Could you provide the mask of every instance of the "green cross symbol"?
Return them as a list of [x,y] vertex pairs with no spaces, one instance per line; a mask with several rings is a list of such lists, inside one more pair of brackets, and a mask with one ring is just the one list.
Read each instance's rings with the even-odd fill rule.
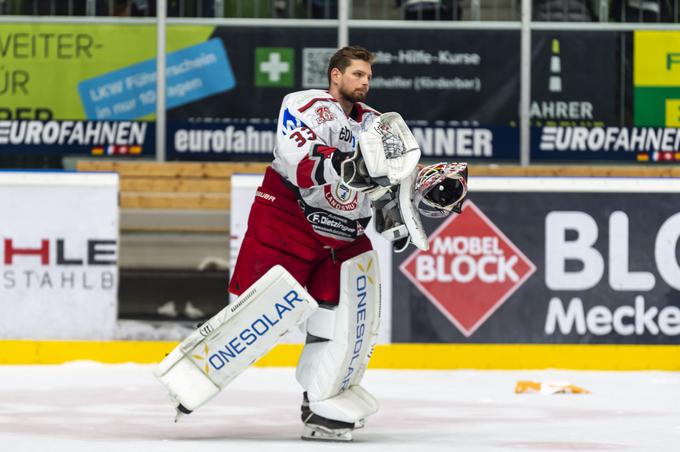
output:
[[259,47],[255,49],[255,86],[262,87],[292,87],[294,84],[294,48],[279,48]]

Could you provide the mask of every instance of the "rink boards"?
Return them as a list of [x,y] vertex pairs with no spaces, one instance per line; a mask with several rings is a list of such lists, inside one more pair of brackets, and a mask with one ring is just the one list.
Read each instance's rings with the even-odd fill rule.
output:
[[[446,369],[643,369],[680,370],[680,180],[665,178],[605,178],[475,177],[470,181],[471,195],[462,214],[436,222],[424,221],[431,247],[427,253],[411,249],[404,254],[380,254],[384,303],[380,342],[370,365],[377,368]],[[130,362],[147,363],[160,361],[177,343],[171,342],[114,341],[114,337],[80,337],[78,342],[31,335],[36,323],[24,323],[22,340],[0,341],[0,364],[59,363],[74,360],[92,360],[111,363]],[[38,232],[12,245],[14,262],[41,267],[42,247]],[[302,346],[298,343],[282,343],[257,363],[264,366],[295,366]],[[58,264],[86,263],[78,251],[57,241],[52,255]],[[5,317],[5,325],[17,328],[10,311]],[[374,240],[379,253],[383,241]],[[25,251],[31,253],[27,258],[18,254]],[[252,190],[258,185],[247,183]]]
[[[680,370],[680,345],[604,345],[488,344],[381,344],[376,347],[369,367],[384,369],[573,369],[593,370]],[[166,341],[0,341],[0,364],[56,364],[77,360],[88,360],[106,363],[157,363],[176,346],[178,342]],[[301,344],[279,344],[267,355],[257,362],[255,366],[296,366],[302,348]]]

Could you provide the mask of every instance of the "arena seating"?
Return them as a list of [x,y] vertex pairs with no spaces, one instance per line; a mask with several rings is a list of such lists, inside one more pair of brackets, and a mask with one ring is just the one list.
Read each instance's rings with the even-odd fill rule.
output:
[[78,171],[112,171],[120,174],[121,209],[185,209],[230,210],[230,178],[233,173],[263,173],[267,163],[184,163],[174,162],[164,163],[150,162],[102,161],[83,160],[78,162],[76,167]]

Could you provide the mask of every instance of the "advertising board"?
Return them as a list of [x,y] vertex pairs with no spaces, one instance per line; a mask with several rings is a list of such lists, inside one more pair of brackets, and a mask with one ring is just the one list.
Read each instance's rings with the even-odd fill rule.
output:
[[471,194],[462,214],[439,221],[425,221],[431,247],[426,253],[418,250],[395,256],[393,263],[393,310],[393,342],[572,344],[678,344],[680,336],[680,182],[668,179],[528,178],[478,178],[470,179]]
[[112,173],[0,172],[0,304],[0,339],[112,339],[115,332],[117,315],[118,263],[118,175]]

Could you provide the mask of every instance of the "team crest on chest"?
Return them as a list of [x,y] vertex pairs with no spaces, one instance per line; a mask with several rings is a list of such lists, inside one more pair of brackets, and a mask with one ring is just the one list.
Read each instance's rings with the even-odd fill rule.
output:
[[338,210],[347,211],[355,210],[357,208],[358,200],[358,193],[339,183],[335,184],[329,184],[324,186],[324,196],[331,207]]
[[336,116],[332,113],[327,105],[321,105],[315,109],[316,118],[318,125],[329,121],[335,120]]

